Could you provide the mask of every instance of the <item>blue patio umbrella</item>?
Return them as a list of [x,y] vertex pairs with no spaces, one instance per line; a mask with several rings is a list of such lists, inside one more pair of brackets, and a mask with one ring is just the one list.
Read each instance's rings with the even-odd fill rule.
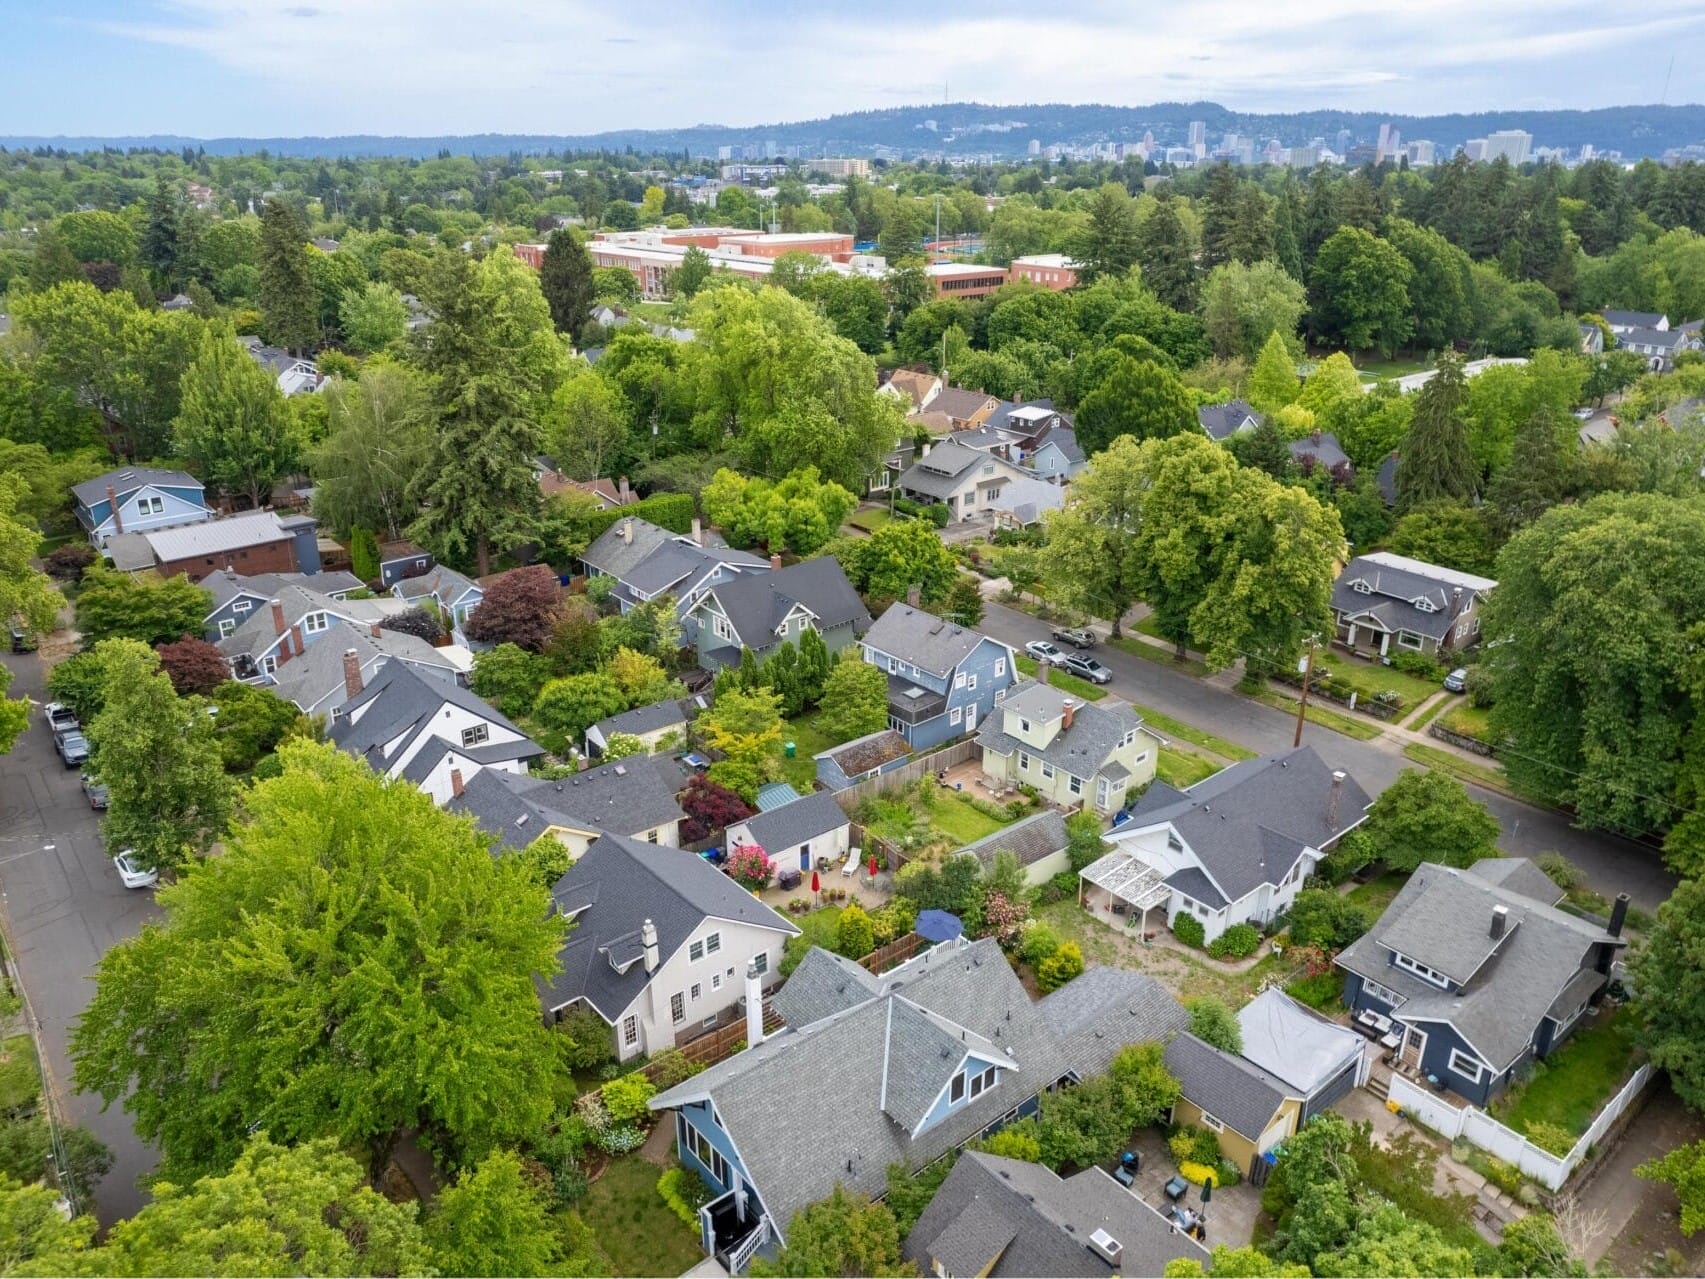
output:
[[917,933],[926,940],[932,942],[943,942],[960,937],[963,933],[963,924],[957,916],[947,911],[932,909],[919,912],[914,928]]

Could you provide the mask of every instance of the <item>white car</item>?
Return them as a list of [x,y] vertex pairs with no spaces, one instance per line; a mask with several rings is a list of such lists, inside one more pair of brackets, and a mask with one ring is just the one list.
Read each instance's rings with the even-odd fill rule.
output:
[[133,850],[127,849],[114,856],[113,861],[124,887],[131,889],[153,887],[157,881],[157,870],[141,866]]
[[1064,660],[1066,654],[1054,644],[1048,641],[1038,640],[1029,642],[1025,646],[1025,652],[1039,663],[1058,664]]

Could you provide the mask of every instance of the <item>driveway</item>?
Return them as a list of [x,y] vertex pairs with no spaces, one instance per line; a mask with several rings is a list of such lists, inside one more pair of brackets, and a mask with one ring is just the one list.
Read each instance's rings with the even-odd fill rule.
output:
[[[1496,816],[1502,829],[1499,845],[1507,854],[1531,857],[1555,849],[1581,869],[1593,888],[1609,897],[1626,890],[1635,904],[1650,911],[1668,897],[1677,882],[1653,849],[1615,835],[1573,827],[1566,816],[1469,785],[1470,792]],[[1264,754],[1289,749],[1293,741],[1294,715],[1257,703],[1216,685],[1103,644],[1095,653],[1115,673],[1110,693],[1141,704]],[[1420,767],[1402,755],[1401,743],[1388,736],[1363,742],[1307,722],[1303,737],[1330,765],[1346,770],[1371,794],[1377,795],[1405,769]],[[1049,638],[1051,626],[1030,615],[989,601],[982,628],[987,634],[1020,648],[1029,640]]]
[[[124,890],[103,848],[97,818],[81,792],[77,772],[62,767],[38,708],[32,706],[30,726],[0,763],[0,908],[26,992],[37,1018],[51,1086],[69,1120],[91,1130],[114,1151],[114,1166],[95,1192],[95,1212],[104,1225],[135,1212],[145,1200],[135,1180],[155,1167],[158,1155],[136,1136],[127,1113],[117,1104],[103,1114],[100,1099],[71,1092],[67,1043],[73,1024],[93,996],[91,977],[99,959],[111,946],[136,934],[148,920],[158,916],[150,890]],[[15,676],[10,694],[43,700],[43,667],[36,654],[3,657]]]

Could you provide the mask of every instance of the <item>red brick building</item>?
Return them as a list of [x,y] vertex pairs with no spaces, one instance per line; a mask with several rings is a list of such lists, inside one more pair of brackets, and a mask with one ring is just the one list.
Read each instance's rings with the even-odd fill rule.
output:
[[319,572],[316,537],[318,523],[308,516],[281,517],[270,511],[258,511],[196,525],[158,530],[144,535],[153,556],[155,569],[165,578],[182,573],[193,582],[227,566],[244,575],[278,572]]

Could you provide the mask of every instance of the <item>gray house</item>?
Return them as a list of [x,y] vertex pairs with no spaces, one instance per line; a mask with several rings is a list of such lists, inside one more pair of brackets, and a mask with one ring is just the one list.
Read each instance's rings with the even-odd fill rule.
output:
[[950,437],[932,447],[899,477],[896,484],[902,494],[915,500],[946,505],[954,521],[970,518],[989,508],[1007,484],[1026,475],[1024,470],[992,452],[981,451],[957,442]]
[[1426,862],[1417,869],[1372,929],[1338,955],[1336,962],[1346,973],[1344,1001],[1356,1013],[1387,1018],[1402,1037],[1397,1053],[1401,1067],[1436,1081],[1481,1106],[1504,1089],[1529,1061],[1547,1056],[1578,1026],[1601,997],[1618,951],[1629,899],[1619,896],[1607,927],[1557,909],[1561,891],[1525,859],[1498,858],[1462,870]]
[[699,619],[694,609],[709,588],[743,574],[779,567],[779,562],[722,546],[703,544],[699,538],[675,534],[636,516],[619,518],[596,539],[581,557],[587,574],[610,577],[616,584],[613,597],[624,614],[639,604],[667,596],[676,600],[676,613],[684,628],[683,641],[689,645],[700,643]]
[[601,833],[616,834],[653,845],[672,846],[678,842],[678,828],[685,815],[676,798],[685,781],[679,768],[671,760],[637,755],[618,762],[595,767],[568,778],[544,779],[485,770],[470,778],[447,805],[449,811],[471,815],[498,849],[520,850],[546,834],[563,843],[571,858],[581,857]]
[[1480,628],[1478,605],[1497,583],[1493,580],[1385,552],[1357,556],[1342,570],[1334,586],[1332,600],[1337,638],[1353,651],[1370,650],[1383,657],[1397,649],[1438,656],[1470,647],[1478,640]]
[[914,751],[927,750],[970,732],[993,713],[996,704],[1016,679],[1015,655],[1011,647],[971,629],[948,622],[911,605],[898,602],[890,606],[863,637],[864,660],[887,671],[889,687],[889,724]]
[[228,569],[210,574],[198,584],[213,596],[213,607],[204,619],[204,638],[214,643],[229,636],[258,610],[263,609],[287,586],[300,586],[336,602],[344,602],[349,594],[363,588],[361,581],[348,572],[239,574]]
[[870,615],[836,559],[825,556],[762,572],[742,572],[707,584],[696,592],[686,614],[688,631],[697,636],[699,666],[708,671],[739,663],[742,649],[751,649],[760,662],[786,642],[797,643],[807,630],[818,633],[832,654],[851,644],[871,627]]
[[778,806],[764,810],[727,826],[726,841],[728,848],[756,845],[770,857],[781,871],[797,870],[807,875],[813,868],[824,868],[846,856],[849,850],[850,820],[830,791],[818,791]]
[[[1351,465],[1351,460],[1333,433],[1317,431],[1301,439],[1290,441],[1287,446],[1293,461],[1300,465],[1308,464],[1321,466],[1330,472],[1338,467]],[[1305,463],[1305,459],[1312,459],[1312,463]]]
[[1262,417],[1245,400],[1236,399],[1222,403],[1197,406],[1198,421],[1207,435],[1216,441],[1223,442],[1242,432],[1255,429],[1262,422]]

